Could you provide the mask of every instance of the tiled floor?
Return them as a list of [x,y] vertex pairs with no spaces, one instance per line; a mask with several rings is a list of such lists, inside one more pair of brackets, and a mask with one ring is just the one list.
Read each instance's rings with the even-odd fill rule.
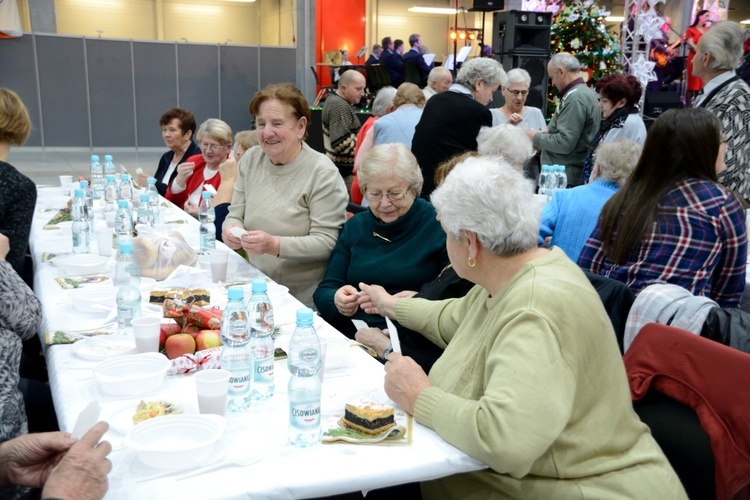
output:
[[135,174],[136,168],[141,167],[144,172],[153,174],[156,170],[160,157],[166,152],[166,148],[115,148],[105,151],[94,151],[84,148],[28,148],[20,147],[11,149],[8,159],[9,163],[33,180],[38,185],[59,185],[59,175],[66,175],[89,177],[90,154],[98,154],[102,163],[106,154],[111,154],[119,172],[120,165],[124,165],[131,174]]

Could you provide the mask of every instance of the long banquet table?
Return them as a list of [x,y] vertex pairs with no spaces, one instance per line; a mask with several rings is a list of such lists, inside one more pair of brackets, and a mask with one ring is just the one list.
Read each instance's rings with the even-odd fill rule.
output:
[[[486,466],[442,440],[435,432],[413,421],[410,444],[386,446],[338,443],[319,445],[309,449],[297,449],[287,443],[288,403],[286,388],[289,376],[285,361],[277,361],[275,367],[276,394],[268,401],[253,405],[249,411],[236,415],[228,414],[224,437],[211,455],[201,458],[201,464],[210,465],[223,457],[240,455],[257,457],[257,462],[247,466],[229,466],[182,480],[171,476],[147,479],[164,470],[151,468],[142,463],[133,451],[123,447],[123,427],[113,428],[104,436],[113,446],[108,498],[310,498],[356,491],[363,491],[481,469]],[[101,419],[107,420],[135,408],[139,399],[176,401],[197,409],[194,381],[190,375],[168,376],[164,384],[137,398],[120,398],[102,394],[91,370],[98,362],[81,359],[75,355],[71,344],[49,346],[46,351],[51,388],[60,428],[71,432],[81,411],[92,401],[97,400],[102,408]],[[64,227],[54,230],[43,229],[54,213],[51,209],[63,208],[68,199],[59,188],[40,188],[31,239],[35,268],[35,292],[43,304],[44,317],[40,335],[44,341],[44,331],[81,330],[100,327],[106,316],[81,314],[72,308],[69,293],[53,279],[65,273],[47,261],[50,253],[72,252],[71,229]],[[338,332],[316,315],[315,326],[320,337],[329,343],[322,397],[322,420],[324,429],[332,427],[343,413],[344,403],[363,399],[390,403],[383,390],[383,366],[356,346],[352,345]],[[287,292],[280,297],[272,297],[276,322],[282,330],[276,345],[286,349],[293,328],[295,310],[302,305]],[[198,223],[174,205],[162,209],[162,220],[181,232],[193,247],[198,244]],[[232,252],[228,279],[263,277],[262,273]],[[202,284],[211,291],[212,304],[223,305],[227,295],[204,274]],[[112,287],[109,281],[93,286]],[[92,251],[96,253],[96,242],[92,240]],[[106,223],[99,219],[97,227]]]

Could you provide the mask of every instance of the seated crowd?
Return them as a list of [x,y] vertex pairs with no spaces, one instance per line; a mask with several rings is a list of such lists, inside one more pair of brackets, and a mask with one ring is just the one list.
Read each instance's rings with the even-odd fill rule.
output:
[[[750,351],[750,342],[737,335],[735,322],[750,320],[739,308],[746,282],[747,238],[744,191],[750,165],[743,155],[726,160],[727,140],[750,142],[747,129],[732,128],[736,122],[707,107],[667,110],[646,130],[636,104],[642,88],[632,76],[610,75],[589,88],[580,77],[580,65],[573,54],[555,54],[547,68],[562,97],[559,109],[548,125],[538,109],[525,105],[531,81],[523,69],[505,70],[492,58],[471,58],[453,77],[423,64],[420,35],[411,35],[410,50],[402,58],[403,44],[386,37],[367,63],[387,66],[394,87],[383,87],[374,99],[373,116],[361,129],[351,107],[363,96],[362,74],[345,70],[323,108],[324,152],[314,151],[306,142],[312,112],[301,91],[291,84],[272,84],[259,91],[249,103],[256,129],[233,134],[228,124],[212,118],[197,126],[191,113],[175,108],[161,116],[162,135],[168,149],[155,172],[160,193],[194,216],[205,185],[216,188],[217,234],[229,248],[245,251],[247,260],[348,336],[372,348],[385,366],[385,391],[394,402],[448,442],[487,465],[489,469],[421,483],[424,498],[506,497],[521,498],[685,498],[690,473],[679,467],[632,409],[637,390],[618,349],[623,340],[599,284],[611,282],[636,298],[638,317],[626,319],[632,364],[660,361],[642,353],[639,328],[649,322],[673,323],[685,316],[638,302],[641,293],[682,301],[697,297],[711,307],[687,330],[738,350]],[[93,447],[87,456],[107,478],[106,445],[96,445],[101,435],[96,432],[58,452],[70,451],[48,475],[28,481],[10,465],[0,465],[0,484],[36,486],[52,481],[76,448]],[[543,206],[534,195],[540,162],[565,164],[571,189],[557,190]],[[15,263],[29,236],[0,229],[0,269],[7,274],[20,272]],[[718,23],[702,38],[706,62],[736,45],[710,41],[741,36],[733,23]],[[2,336],[13,335],[14,349],[28,336],[28,325],[11,326],[15,312],[0,309]],[[404,63],[415,64],[427,89],[402,81]],[[393,352],[385,316],[398,323],[403,352]],[[11,394],[0,413],[22,410],[21,396],[3,385],[0,394]],[[25,433],[25,422],[3,419],[6,440]],[[1,130],[0,153],[26,139]],[[502,108],[487,108],[499,88],[506,100]],[[10,368],[17,384],[18,360],[6,360],[3,370]],[[359,329],[352,320],[362,320],[368,327]],[[0,459],[10,445],[0,445]],[[237,238],[232,227],[246,231]],[[13,169],[1,160],[0,169]]]

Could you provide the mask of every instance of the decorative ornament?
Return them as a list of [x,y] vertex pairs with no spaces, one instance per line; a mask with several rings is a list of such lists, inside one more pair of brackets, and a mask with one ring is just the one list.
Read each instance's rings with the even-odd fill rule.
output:
[[604,61],[600,61],[599,68],[601,70],[606,70],[607,68],[607,66],[605,62]]
[[575,39],[571,40],[570,45],[572,48],[577,50],[578,49],[581,47],[581,41],[577,38],[573,38]]
[[652,39],[657,38],[661,38],[662,36],[661,28],[665,22],[663,18],[657,15],[652,9],[639,16],[638,21],[637,35],[643,36],[646,44],[649,44]]
[[568,16],[567,18],[568,22],[572,23],[576,21],[580,18],[580,15],[576,12],[571,12]]
[[630,72],[639,82],[643,88],[646,88],[649,82],[657,80],[654,70],[655,62],[648,61],[644,58],[644,54],[639,54],[635,63],[631,63]]

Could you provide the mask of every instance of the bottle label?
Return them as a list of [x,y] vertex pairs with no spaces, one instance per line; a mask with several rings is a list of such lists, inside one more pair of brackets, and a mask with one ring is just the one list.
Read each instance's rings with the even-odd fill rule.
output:
[[248,330],[248,323],[243,320],[236,320],[229,322],[228,327],[230,335],[234,337],[240,337],[246,335]]
[[238,373],[233,373],[229,380],[228,396],[242,397],[246,396],[250,390],[250,380],[251,374],[248,372],[242,372]]
[[290,425],[295,428],[302,431],[314,430],[320,426],[320,412],[321,408],[320,401],[290,401]]
[[270,303],[264,303],[264,310],[262,318],[262,323],[264,330],[273,331],[274,327],[274,318],[273,309]]
[[208,233],[201,233],[201,238],[200,245],[201,249],[215,249],[215,233],[210,232]]
[[255,368],[254,372],[254,381],[258,383],[266,385],[273,382],[274,376],[274,357],[273,354],[264,358],[256,359],[254,364]]
[[319,356],[319,353],[317,349],[310,347],[304,349],[299,352],[299,358],[302,362],[307,363],[314,363]]
[[118,322],[118,326],[125,327],[130,327],[132,320],[135,316],[135,308],[129,304],[118,306],[117,310]]

